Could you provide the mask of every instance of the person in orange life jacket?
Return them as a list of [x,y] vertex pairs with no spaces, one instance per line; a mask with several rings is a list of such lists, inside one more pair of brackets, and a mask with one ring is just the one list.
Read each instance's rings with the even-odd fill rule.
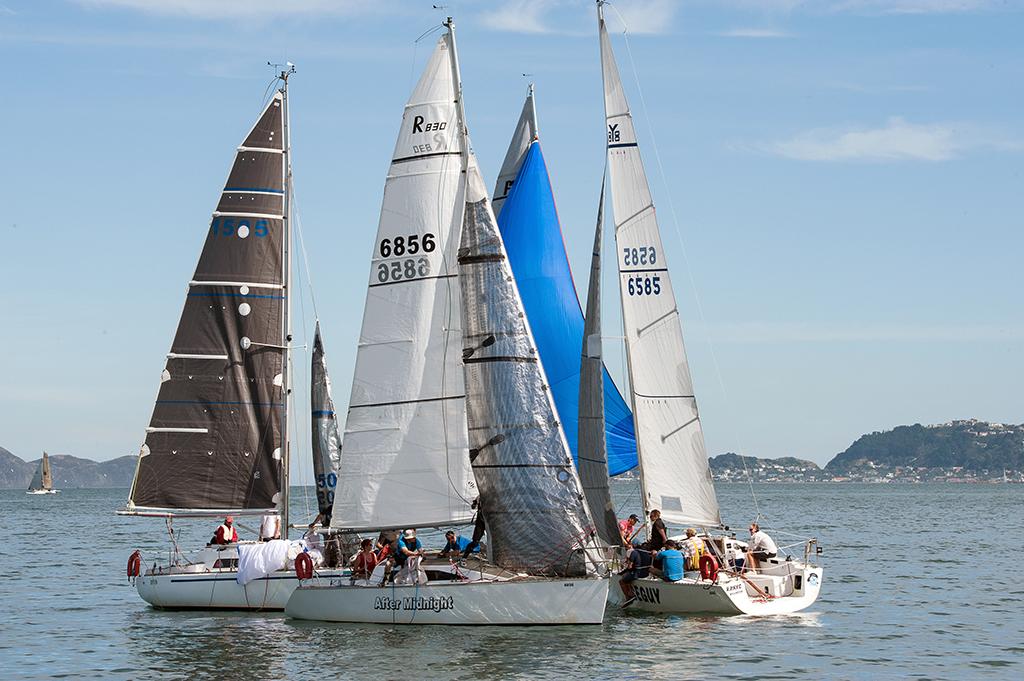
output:
[[210,544],[219,544],[223,545],[238,542],[238,536],[237,532],[233,526],[233,516],[227,516],[223,524],[218,527]]

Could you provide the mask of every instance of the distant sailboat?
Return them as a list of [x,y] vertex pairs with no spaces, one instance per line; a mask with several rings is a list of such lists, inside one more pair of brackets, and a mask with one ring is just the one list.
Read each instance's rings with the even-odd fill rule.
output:
[[332,526],[342,531],[445,526],[470,522],[477,498],[488,536],[488,557],[459,563],[445,559],[425,561],[425,581],[380,586],[380,581],[309,580],[292,594],[285,614],[300,619],[397,624],[528,624],[601,623],[609,581],[599,576],[591,520],[508,259],[467,132],[453,22],[447,20],[448,33],[441,38],[407,104],[386,184],[347,419],[341,473]]
[[[747,547],[732,536],[710,532],[724,529],[704,443],[704,437],[683,341],[680,318],[661,235],[631,116],[604,21],[602,0],[597,0],[606,125],[607,175],[611,191],[619,286],[638,454],[642,502],[645,513],[657,508],[665,522],[679,527],[692,526],[703,529],[702,544],[707,550],[699,572],[674,582],[649,577],[634,581],[636,597],[629,607],[656,612],[700,612],[726,614],[778,614],[802,610],[815,602],[821,585],[822,569],[809,563],[817,540],[809,540],[804,547],[803,561],[775,557],[763,560],[756,571],[733,571],[728,561]],[[600,357],[598,324],[588,319],[588,338],[583,357]],[[598,219],[593,269],[598,272],[602,221]],[[593,300],[588,303],[588,315],[596,316],[601,305]],[[611,599],[623,600],[616,577]],[[601,415],[590,406],[592,416]],[[592,287],[597,278],[592,272]]]
[[[240,548],[253,542],[210,547],[186,556],[179,551],[170,526],[173,518],[280,515],[281,537],[287,539],[290,446],[288,417],[291,398],[291,351],[290,300],[294,293],[291,274],[291,180],[287,82],[291,71],[280,73],[281,84],[238,149],[235,160],[213,216],[161,379],[160,387],[126,506],[119,515],[166,517],[174,551],[169,562],[142,565],[137,551],[127,565],[141,597],[154,606],[168,608],[235,609],[282,609],[298,582],[295,569],[281,569],[244,583],[239,583]],[[318,488],[321,512],[329,516],[338,438],[334,419],[314,419],[315,460],[325,485]],[[321,384],[313,387],[314,406],[333,412],[318,326],[315,342],[313,374]],[[341,575],[341,570],[324,570],[324,574]]]
[[53,489],[53,482],[48,454],[44,451],[38,468],[31,482],[27,493],[35,495],[55,494],[61,490]]

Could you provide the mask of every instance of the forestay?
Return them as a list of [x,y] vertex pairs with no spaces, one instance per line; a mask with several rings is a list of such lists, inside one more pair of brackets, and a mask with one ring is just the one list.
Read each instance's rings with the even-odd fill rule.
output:
[[641,469],[647,509],[659,508],[667,522],[713,526],[720,525],[719,510],[706,454],[704,440],[685,351],[678,312],[651,195],[636,140],[635,131],[603,18],[599,26],[605,104],[608,159],[615,227],[616,254]]
[[499,566],[538,575],[585,575],[588,564],[580,549],[591,543],[594,528],[542,368],[503,243],[474,158],[468,159],[466,212],[458,258],[463,311],[463,361],[465,367],[470,456],[480,492],[480,503],[490,540],[490,558]]
[[448,35],[441,38],[407,104],[386,183],[374,250],[343,444],[344,450],[332,520],[334,528],[365,529],[444,525],[471,521],[476,490],[468,460],[464,383],[460,357],[462,332],[460,319],[457,252],[464,205],[455,100]]
[[[574,460],[579,461],[577,418],[580,392],[580,349],[583,336],[584,319],[568,260],[551,184],[540,143],[537,139],[532,88],[507,151],[501,177],[495,189],[495,205],[505,205],[498,217],[500,230],[520,293]],[[633,417],[620,392],[602,365],[602,379],[596,389],[603,390],[608,467],[611,476],[636,468],[637,463]]]
[[329,525],[333,506],[337,482],[337,473],[340,467],[341,443],[323,344],[318,320],[315,329],[311,370],[311,401],[312,455],[318,507],[324,525]]
[[145,513],[212,512],[260,512],[274,509],[279,500],[286,419],[285,402],[285,224],[285,166],[283,94],[277,92],[237,151],[234,164],[214,213],[167,360],[129,499],[128,512]]

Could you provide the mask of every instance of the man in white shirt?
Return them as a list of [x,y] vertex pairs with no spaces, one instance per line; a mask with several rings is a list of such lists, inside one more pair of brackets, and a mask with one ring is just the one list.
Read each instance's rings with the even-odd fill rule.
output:
[[747,562],[755,570],[759,568],[759,561],[764,561],[777,555],[778,548],[774,541],[764,532],[760,530],[759,524],[755,522],[750,525],[749,530],[751,534],[751,538],[748,546],[747,555]]
[[259,541],[264,542],[281,538],[280,525],[280,516],[276,514],[268,514],[262,517],[259,535]]

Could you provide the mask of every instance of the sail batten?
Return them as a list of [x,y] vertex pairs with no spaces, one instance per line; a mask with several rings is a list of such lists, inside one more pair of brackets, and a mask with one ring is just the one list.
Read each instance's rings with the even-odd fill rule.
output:
[[467,171],[467,201],[459,255],[461,296],[463,312],[463,356],[471,463],[480,491],[479,504],[486,524],[491,560],[499,566],[535,575],[570,576],[587,574],[588,565],[581,549],[592,543],[593,523],[536,347],[505,249],[475,159],[470,159]]
[[[195,509],[208,511],[276,508],[285,475],[282,462],[287,430],[284,383],[287,350],[284,327],[287,301],[285,225],[284,95],[278,91],[270,100],[239,148],[212,218],[166,362],[129,499],[128,510],[159,509],[167,514],[186,514]],[[253,194],[237,189],[255,187],[273,190],[265,194]],[[283,152],[275,155],[251,150],[252,146]],[[271,286],[280,293],[264,293]]]
[[[579,460],[578,417],[580,394],[580,347],[584,332],[584,318],[569,264],[552,188],[541,145],[537,137],[532,90],[525,103],[507,152],[494,195],[498,221],[517,284],[551,388],[574,460]],[[608,464],[608,473],[617,475],[635,468],[637,463],[633,418],[630,410],[611,377],[602,365],[602,381],[598,388],[603,392]]]
[[712,526],[721,525],[717,498],[714,490],[676,303],[657,219],[632,120],[603,17],[598,17],[606,119],[607,154],[615,227],[616,258],[630,378],[645,510],[660,509],[666,522]]
[[470,506],[477,494],[469,463],[462,368],[457,251],[465,203],[449,38],[441,37],[406,105],[387,176],[370,272],[349,405],[344,428],[343,452],[331,524],[336,528],[357,530],[466,523],[474,516]]

